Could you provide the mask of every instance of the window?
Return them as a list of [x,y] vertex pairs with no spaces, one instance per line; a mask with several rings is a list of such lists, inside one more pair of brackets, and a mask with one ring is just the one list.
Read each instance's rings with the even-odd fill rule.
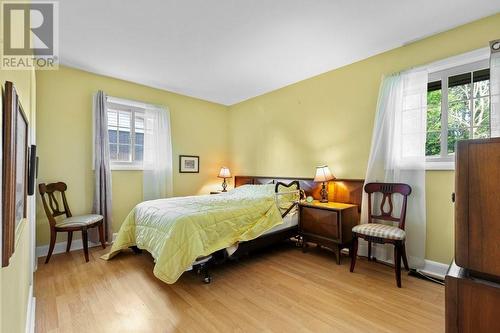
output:
[[427,101],[427,124],[426,153],[428,164],[433,162],[454,163],[455,144],[459,139],[488,138],[490,134],[490,87],[488,61],[483,60],[429,74]]
[[142,169],[143,156],[144,152],[144,109],[136,106],[112,102],[108,101],[107,106],[109,144],[110,154],[111,168],[115,170],[124,169]]

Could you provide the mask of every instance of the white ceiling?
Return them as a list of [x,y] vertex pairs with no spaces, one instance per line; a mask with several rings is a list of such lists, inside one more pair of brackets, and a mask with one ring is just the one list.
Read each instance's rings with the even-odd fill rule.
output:
[[62,64],[228,105],[259,95],[422,38],[495,13],[500,12],[500,0],[269,0],[151,0],[147,1],[99,0],[61,0],[60,5],[60,59]]

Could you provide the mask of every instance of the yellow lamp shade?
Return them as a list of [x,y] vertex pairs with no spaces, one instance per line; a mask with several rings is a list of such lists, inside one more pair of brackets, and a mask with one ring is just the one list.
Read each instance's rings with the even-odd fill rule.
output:
[[316,174],[314,178],[314,181],[317,182],[327,182],[327,181],[335,179],[335,178],[326,164],[322,166],[318,166],[316,169]]
[[231,174],[229,168],[225,167],[221,167],[218,177],[221,178],[230,178],[231,176]]

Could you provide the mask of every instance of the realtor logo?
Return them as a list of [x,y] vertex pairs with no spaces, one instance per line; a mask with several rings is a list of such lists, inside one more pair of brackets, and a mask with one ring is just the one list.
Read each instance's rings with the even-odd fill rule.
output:
[[38,69],[58,69],[58,3],[46,1],[42,2],[23,2],[19,1],[13,2],[6,1],[1,3],[2,13],[3,43],[1,65],[1,69],[29,69],[35,67]]

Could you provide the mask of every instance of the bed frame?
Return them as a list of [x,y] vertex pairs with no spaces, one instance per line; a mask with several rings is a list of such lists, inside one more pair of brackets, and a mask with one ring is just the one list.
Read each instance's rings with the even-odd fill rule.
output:
[[[316,183],[310,178],[274,177],[252,176],[235,176],[235,188],[243,185],[280,184],[286,186],[297,183],[300,190],[304,191],[306,196],[311,196],[315,199],[320,199],[321,183]],[[361,201],[362,197],[364,180],[360,179],[337,179],[330,182],[329,189],[329,201],[353,204],[358,205],[358,211],[361,211]],[[236,251],[231,256],[231,258],[237,258],[262,249],[294,237],[298,238],[298,225],[271,233],[266,234],[250,241],[240,242]],[[208,267],[215,263],[223,263],[227,258],[225,250],[222,250],[213,254],[211,259],[199,264],[193,265],[193,270],[202,275],[204,283],[210,283],[212,279],[208,271]],[[293,207],[293,206],[281,215],[284,217]]]

